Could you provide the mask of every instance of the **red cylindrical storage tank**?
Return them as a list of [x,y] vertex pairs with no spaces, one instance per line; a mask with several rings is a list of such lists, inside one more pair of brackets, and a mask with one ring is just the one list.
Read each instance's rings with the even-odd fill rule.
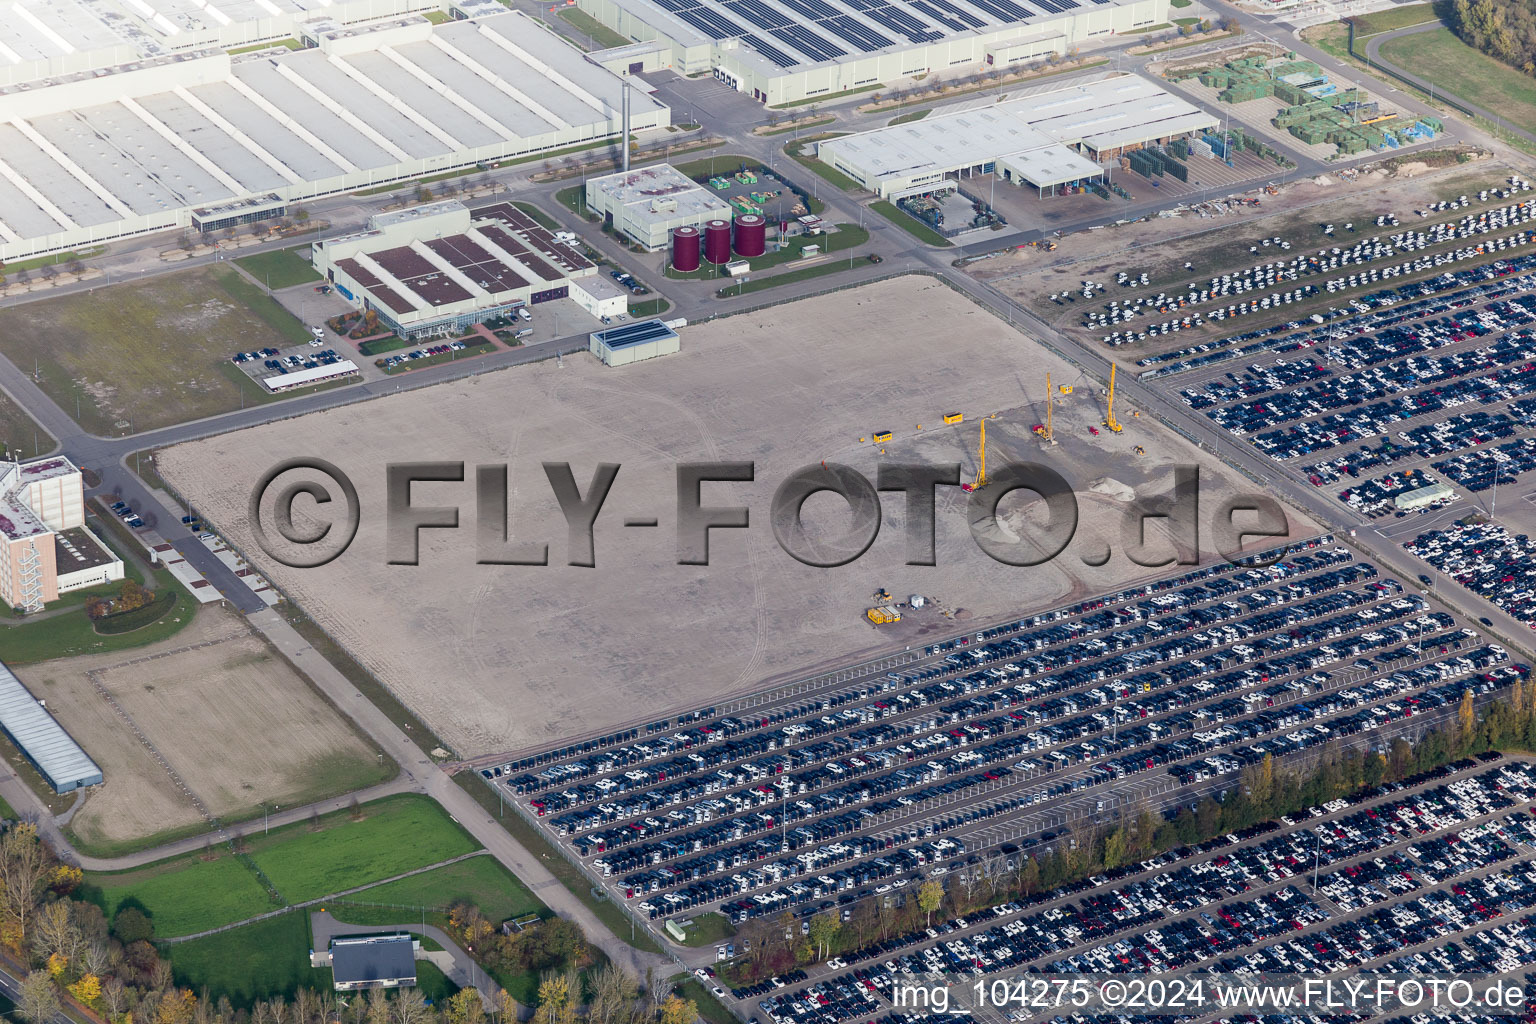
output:
[[675,270],[686,272],[695,271],[700,267],[701,239],[699,230],[692,226],[681,226],[674,230],[672,238],[672,264]]
[[753,214],[739,214],[735,219],[735,228],[734,245],[735,251],[740,257],[750,258],[764,255],[766,243],[766,222],[764,216]]
[[723,264],[731,261],[731,226],[728,221],[721,219],[713,219],[704,224],[704,258],[713,264]]

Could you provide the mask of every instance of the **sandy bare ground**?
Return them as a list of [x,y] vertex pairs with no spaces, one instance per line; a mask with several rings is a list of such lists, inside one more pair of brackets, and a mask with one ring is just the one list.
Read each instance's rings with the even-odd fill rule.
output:
[[[1171,488],[1171,463],[1197,461],[1197,451],[1121,407],[1124,435],[1088,435],[1103,414],[1097,386],[1083,380],[1056,412],[1060,446],[1045,451],[1029,428],[1044,418],[1044,373],[1071,382],[1077,371],[941,284],[915,276],[686,328],[680,354],[616,369],[584,355],[528,366],[178,446],[161,454],[160,471],[463,756],[522,748],[696,706],[812,664],[911,643],[916,635],[961,628],[934,612],[881,633],[862,616],[876,587],[928,596],[971,623],[1004,618],[1150,573],[1123,557],[1118,500],[1084,492],[1077,539],[1047,566],[1011,567],[989,559],[972,542],[959,489],[940,494],[936,567],[904,565],[904,498],[887,494],[881,535],[861,558],[840,568],[808,568],[780,550],[769,525],[772,494],[791,470],[823,461],[847,463],[873,479],[882,447],[864,439],[888,428],[887,459],[962,463],[967,480],[976,472],[977,418],[988,414],[989,471],[1013,459],[1047,461],[1081,490],[1105,475],[1155,494]],[[408,460],[447,460],[509,464],[513,538],[549,542],[549,567],[476,565],[474,483],[418,483],[414,504],[461,506],[460,530],[423,530],[419,566],[385,564],[384,465]],[[347,553],[320,569],[287,569],[258,553],[245,510],[256,478],[277,460],[301,454],[330,459],[355,481],[365,515]],[[677,566],[675,462],[754,461],[755,482],[705,484],[704,505],[749,507],[751,528],[713,532],[709,566]],[[539,464],[567,460],[584,494],[598,461],[623,466],[596,524],[596,568],[568,567],[566,529]],[[805,505],[807,519],[833,534],[848,523],[841,499],[820,494]],[[1004,521],[1023,531],[1041,512],[1009,497],[1002,507]],[[1236,486],[1207,466],[1202,500],[1213,504]],[[625,517],[659,517],[659,529],[625,529]],[[1101,568],[1089,568],[1109,542],[1116,555]],[[943,413],[965,412],[959,426],[942,426]]]
[[[382,772],[376,755],[328,705],[234,613],[204,606],[190,626],[164,643],[129,651],[43,663],[19,669],[19,675],[101,767],[107,783],[91,792],[70,823],[77,836],[91,843],[123,842],[196,825],[204,819],[191,795],[176,784],[144,741],[153,746],[211,812],[229,821],[260,813],[261,803],[296,804],[374,781]],[[117,702],[115,709],[98,688],[98,683]]]

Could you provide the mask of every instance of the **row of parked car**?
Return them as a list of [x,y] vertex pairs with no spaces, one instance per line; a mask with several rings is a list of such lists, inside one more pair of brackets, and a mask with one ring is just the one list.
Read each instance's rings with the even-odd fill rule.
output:
[[465,349],[467,345],[462,341],[455,340],[447,343],[443,343],[388,356],[383,362],[386,368],[421,359]]
[[[1132,723],[1205,702],[1220,695],[1315,667],[1314,659],[1282,657],[1252,665],[1259,650],[1242,644],[1202,661],[1189,656],[1262,632],[1288,627],[1264,642],[1265,655],[1367,629],[1366,638],[1339,642],[1333,656],[1362,654],[1411,635],[1406,627],[1386,631],[1376,628],[1423,610],[1419,598],[1399,598],[1379,607],[1380,585],[1332,593],[1327,592],[1375,571],[1353,563],[1294,584],[1296,596],[1319,595],[1290,607],[1151,646],[1120,659],[1140,667],[1178,661],[1178,679],[1243,663],[1247,669],[1177,687],[1172,678],[1145,671],[1120,683],[1031,703],[1033,698],[1115,673],[1097,667],[1077,676],[1043,656],[1021,656],[1030,647],[1024,638],[998,641],[953,659],[1020,657],[1019,661],[919,690],[916,699],[906,693],[876,704],[881,714],[905,703],[914,708],[1009,680],[1041,676],[1039,685],[1026,681],[954,704],[895,726],[884,724],[861,730],[840,741],[803,747],[819,759],[830,748],[834,758],[858,740],[861,746],[887,744],[922,731],[927,736],[871,755],[855,754],[802,773],[780,774],[740,792],[701,801],[689,810],[674,808],[663,815],[583,837],[576,842],[578,853],[604,852],[603,869],[618,872],[661,862],[861,803],[877,814],[884,806],[867,802],[908,787],[990,765],[994,768],[971,778],[979,786],[1006,776],[1001,764],[1025,753],[1112,731],[1112,715],[1090,709],[1121,701],[1113,712],[1119,721]],[[1054,767],[1132,747],[1142,740],[1192,730],[1205,715],[1182,714],[1175,721],[1127,728],[1122,741],[1089,743],[1055,754]],[[624,805],[612,801],[557,817],[550,824],[563,834],[582,825],[617,820]],[[1114,635],[1118,644],[1139,644],[1190,628],[1176,615]],[[1283,599],[1278,591],[1259,591],[1250,607],[1230,602],[1212,609],[1206,624],[1245,615]],[[614,857],[610,852],[733,810],[769,808],[640,846]],[[1413,626],[1413,636],[1450,628],[1450,616],[1428,617]],[[1087,656],[1103,656],[1111,647],[1104,639],[1079,643]],[[977,747],[969,745],[1024,730],[1029,734]],[[799,801],[792,798],[844,780],[842,785]],[[896,771],[854,780],[854,776],[901,764]],[[948,756],[907,767],[910,762],[952,751]],[[807,842],[827,837],[797,828]],[[749,773],[717,772],[741,783]],[[786,836],[782,846],[794,850],[799,844]],[[1351,615],[1327,617],[1329,613],[1352,608]],[[1000,711],[1010,712],[993,718],[978,717]],[[1243,713],[1241,702],[1227,713]]]
[[111,504],[110,508],[113,513],[128,526],[135,529],[142,528],[145,524],[141,517],[125,502],[119,500]]
[[278,349],[269,347],[258,350],[254,350],[247,352],[237,352],[232,358],[232,362],[236,364],[241,364],[258,359],[274,357],[278,355]]
[[[1526,437],[1504,444],[1468,451],[1463,450],[1449,458],[1432,464],[1434,468],[1470,491],[1479,492],[1493,488],[1497,483],[1510,484],[1517,482],[1521,475],[1536,470],[1536,438]],[[1536,403],[1511,403],[1510,413],[1522,417],[1518,422],[1525,425],[1534,421],[1528,417],[1536,415]]]
[[[1457,414],[1436,422],[1423,424],[1376,443],[1304,468],[1312,483],[1319,485],[1336,482],[1344,475],[1354,477],[1407,460],[1419,460],[1450,455],[1455,456],[1433,464],[1434,468],[1452,480],[1477,491],[1484,488],[1473,486],[1486,470],[1490,477],[1496,464],[1508,461],[1518,464],[1519,442],[1495,448],[1496,442],[1512,437],[1536,410],[1536,399],[1520,399],[1510,403],[1504,412],[1475,411]],[[1509,449],[1507,454],[1487,460],[1475,458],[1484,445],[1490,451]],[[1506,467],[1509,481],[1518,477],[1517,464]]]
[[[1310,284],[1301,288],[1275,292],[1257,299],[1239,302],[1204,312],[1196,311],[1181,318],[1167,320],[1140,331],[1115,331],[1100,340],[1113,347],[1202,326],[1207,323],[1274,310],[1324,292],[1331,294],[1372,286],[1404,276],[1414,276],[1430,270],[1481,259],[1490,254],[1522,249],[1532,242],[1530,231],[1522,230],[1509,235],[1492,238],[1483,243],[1425,255],[1387,266],[1373,268],[1328,279],[1319,286]],[[1335,308],[1327,314],[1314,314],[1308,319],[1315,324],[1324,324],[1331,318],[1347,315],[1347,310]],[[1284,329],[1295,329],[1299,322],[1287,322]],[[1352,301],[1350,308],[1362,309]]]
[[1500,522],[1456,523],[1443,530],[1431,530],[1405,542],[1404,546],[1470,591],[1488,600],[1512,616],[1536,629],[1536,543],[1526,534],[1511,535]]
[[[1286,676],[1319,675],[1311,685],[1324,686],[1330,677],[1315,671],[1320,661],[1360,656],[1355,666],[1384,675],[1425,655],[1425,642],[1456,649],[1476,637],[1468,631],[1452,631],[1449,617],[1426,616],[1417,600],[1403,597],[1399,585],[1368,583],[1365,590],[1349,590],[1345,585],[1368,581],[1375,570],[1349,561],[1347,552],[1323,550],[1265,570],[1235,568],[1213,575],[1186,574],[1182,591],[1160,591],[1152,584],[1124,596],[1125,603],[1106,608],[1103,601],[1085,602],[1067,612],[1070,618],[1012,623],[1035,627],[1000,639],[981,634],[972,642],[950,641],[924,649],[928,656],[944,655],[942,664],[909,672],[921,686],[822,716],[828,729],[853,729],[839,740],[862,735],[884,746],[817,765],[805,781],[833,783],[801,800],[779,787],[778,775],[728,795],[736,799],[760,802],[758,811],[702,825],[687,809],[710,804],[710,813],[727,811],[717,795],[682,801],[664,812],[621,823],[618,808],[605,806],[595,781],[539,799],[565,794],[582,814],[595,810],[605,823],[620,825],[619,832],[642,832],[642,842],[619,842],[613,851],[590,842],[577,848],[602,854],[600,866],[629,898],[645,898],[653,915],[675,913],[742,892],[739,879],[731,886],[721,876],[749,867],[763,875],[748,881],[748,889],[824,874],[918,840],[928,841],[944,831],[973,832],[974,810],[915,818],[907,834],[884,832],[877,843],[853,835],[870,827],[869,818],[923,799],[949,794],[934,786],[1008,786],[1007,798],[988,802],[989,809],[1025,806],[1024,782],[1081,759],[1102,759],[1123,750],[1124,756],[1027,792],[1034,800],[1070,793],[1161,764],[1188,763],[1194,768],[1193,778],[1231,771],[1269,752],[1284,753],[1321,741],[1323,735],[1300,716],[1337,715],[1340,710],[1355,709],[1357,714],[1338,721],[1340,731],[1362,731],[1412,715],[1416,706],[1399,699],[1399,687],[1430,689],[1435,682],[1488,668],[1500,672],[1507,657],[1500,650],[1481,650],[1447,656],[1418,674],[1401,674],[1390,692],[1378,690],[1281,709],[1273,704],[1307,697],[1287,688]],[[1224,700],[1211,679],[1181,696],[1181,703],[1203,704],[1209,719],[1163,704],[1142,705],[1143,694],[1177,687],[1154,672],[1140,693],[1103,686],[1104,679],[1132,677],[1122,659],[1104,676],[1078,676],[1070,680],[1082,693],[1022,693],[1023,660],[1042,656],[1033,649],[1036,638],[1058,645],[1049,654],[1072,650],[1072,656],[1039,666],[1052,687],[1063,676],[1121,659],[1162,656],[1186,680],[1189,672],[1217,674],[1223,663],[1198,664],[1205,649],[1232,660],[1234,680],[1221,680],[1233,688],[1271,686],[1260,704]],[[904,739],[891,747],[891,735],[866,731],[932,715],[932,706],[899,714],[893,723],[868,719],[895,713],[893,697],[913,695],[930,690],[931,700],[954,699],[938,708],[950,722],[928,721],[945,755],[938,758]],[[860,771],[872,780],[890,772],[890,758],[865,755],[894,751],[932,774],[907,776],[906,783],[930,787],[876,800]],[[1208,600],[1190,610],[1214,615],[1218,624],[1202,631],[1193,617],[1169,608],[1181,602],[1183,591],[1197,592]],[[1266,629],[1275,646],[1261,650],[1245,642],[1250,636],[1237,627],[1265,615],[1278,616]],[[1149,728],[1160,714],[1191,735],[1176,747]],[[1071,721],[1085,740],[1060,735],[1025,743],[1030,734]],[[1101,619],[1105,628],[1100,635],[1048,635]],[[1254,606],[1208,598],[1235,586]],[[1039,744],[1069,747],[1048,752],[1061,758],[1016,760],[1038,749]],[[1488,689],[1508,683],[1504,676],[1487,671],[1473,685]],[[727,774],[733,783],[741,781],[740,764],[711,773],[695,773],[694,780]],[[1259,732],[1247,735],[1228,729],[1226,718],[1258,724]],[[1136,721],[1115,720],[1101,708],[1117,703],[1122,715],[1135,706]],[[1432,706],[1442,706],[1466,687],[1434,694]],[[752,739],[748,730],[705,751]],[[780,724],[784,747],[794,749],[795,736]],[[1241,753],[1215,749],[1259,740]],[[1126,632],[1146,627],[1146,636],[1126,640]],[[1018,770],[1026,773],[1017,787],[1010,782]],[[650,899],[658,894],[678,896],[678,901]],[[1340,609],[1365,617],[1340,619]],[[1046,706],[1060,696],[1072,701]],[[669,787],[675,779],[656,780]],[[1283,611],[1255,611],[1280,606]]]
[[[1536,823],[1519,805],[1536,799],[1536,775],[1528,763],[1482,757],[1497,766],[1474,775],[1477,764],[1466,760],[1399,783],[1379,787],[1352,805],[1343,800],[1121,869],[845,954],[837,963],[855,965],[850,973],[764,999],[757,1006],[773,1024],[831,1024],[876,1012],[877,994],[891,1001],[897,984],[936,975],[1018,977],[1035,970],[1056,973],[1146,973],[1204,966],[1232,973],[1329,973],[1385,958],[1451,930],[1477,926],[1512,908],[1527,907],[1536,891],[1536,875],[1527,864],[1473,880],[1469,876],[1508,864],[1516,855],[1514,845],[1536,838]],[[1519,962],[1496,948],[1502,943],[1526,957],[1536,956],[1535,936],[1517,930],[1484,933],[1496,941],[1485,944],[1475,936],[1441,948],[1401,955],[1392,963],[1404,973],[1517,969]],[[1319,889],[1331,907],[1301,891],[1313,874],[1328,881]],[[1375,908],[1363,919],[1329,922],[1365,908]],[[738,999],[757,994],[737,989]],[[1492,813],[1501,817],[1472,825]]]
[[[1170,295],[1166,293],[1126,301],[1112,300],[1105,309],[1087,312],[1083,324],[1096,328],[1152,312],[1165,313],[1259,290],[1267,290],[1312,276],[1390,258],[1401,253],[1417,251],[1498,230],[1527,221],[1536,210],[1536,201],[1517,201],[1454,221],[1439,222],[1424,228],[1364,238],[1347,247],[1320,248],[1313,254],[1257,264],[1236,272],[1212,277],[1203,285],[1191,283],[1183,295]],[[1380,268],[1370,268],[1347,278],[1350,287],[1381,280]],[[1278,237],[1262,240],[1262,248],[1276,247],[1277,252],[1291,250],[1291,245]],[[1116,277],[1120,284],[1131,286],[1131,278],[1123,272]],[[1117,331],[1110,343],[1126,343]],[[1317,291],[1315,284],[1302,289],[1306,295]],[[1378,226],[1387,226],[1388,220],[1378,217]],[[1217,320],[1224,311],[1218,310],[1210,316]],[[1260,252],[1260,245],[1250,250]]]
[[[1204,758],[1199,778],[1233,772],[1270,754],[1283,755],[1326,740],[1331,735],[1349,735],[1421,711],[1454,705],[1468,688],[1483,695],[1529,674],[1523,666],[1500,665],[1508,658],[1498,649],[1480,648],[1466,655],[1396,672],[1368,688],[1342,692],[1325,707],[1357,706],[1412,691],[1411,695],[1330,722],[1327,731],[1297,731],[1231,754]],[[882,832],[874,843],[852,839],[821,848],[841,862],[858,856],[860,850],[884,851],[872,875],[858,874],[872,867],[859,863],[842,888],[873,878],[891,877],[892,863],[899,870],[912,868],[896,859],[903,853],[891,847],[920,840],[996,814],[1008,814],[1027,802],[1017,797],[1001,801],[990,800],[982,808],[953,812],[902,832]],[[628,894],[643,895],[676,880],[691,883],[674,893],[640,904],[653,917],[682,912],[734,893],[738,887],[764,883],[758,878],[733,877],[737,887],[720,880],[701,880],[683,865],[654,871],[644,889],[627,888]],[[820,896],[797,882],[721,909],[739,922]],[[799,874],[791,861],[779,861],[779,866],[766,872],[769,882]],[[1493,668],[1470,682],[1446,682],[1420,690],[1435,680],[1449,680],[1479,668]],[[1279,728],[1296,725],[1294,717],[1276,719]],[[1217,742],[1217,737],[1206,737],[1207,746]],[[864,894],[851,894],[849,902]]]
[[632,294],[639,295],[649,294],[650,290],[630,274],[619,269],[610,270],[610,275],[616,282],[630,290]]
[[[1143,748],[1147,738],[1134,728],[1125,731],[1126,741],[1135,752],[1079,776],[1085,786],[1102,783],[1168,760],[1264,737],[1262,743],[1169,768],[1183,783],[1235,772],[1270,755],[1281,756],[1342,736],[1375,729],[1425,710],[1453,706],[1468,688],[1485,694],[1528,674],[1526,667],[1507,665],[1507,654],[1491,645],[1386,676],[1372,686],[1300,702],[1285,709],[1268,710],[1253,717],[1194,734],[1189,740]],[[821,833],[801,827],[805,840],[790,844],[789,837],[766,839],[625,877],[625,891],[630,897],[692,882],[791,849],[808,847]],[[966,812],[901,833],[833,842],[775,862],[774,878],[789,877],[887,849],[950,828],[958,828],[982,816]],[[1081,787],[1059,785],[1039,792],[1053,795]],[[1023,803],[1016,798],[1007,807],[991,804],[991,814],[1006,811]],[[688,895],[677,912],[699,904],[696,895]],[[855,828],[860,814],[876,812],[877,805],[849,816]],[[1358,709],[1352,714],[1326,717],[1349,707]],[[1476,680],[1464,681],[1468,675],[1481,671]],[[611,868],[605,861],[602,865],[605,875]]]
[[[1536,348],[1529,330],[1517,330],[1481,347],[1427,354],[1431,351],[1506,329],[1495,310],[1480,310],[1433,321],[1380,329],[1366,345],[1337,345],[1328,351],[1328,359],[1361,367],[1354,372],[1279,387],[1255,401],[1249,398],[1206,410],[1207,417],[1236,436],[1255,435],[1255,444],[1270,451],[1313,421],[1323,422],[1312,435],[1342,437],[1328,446],[1388,432],[1394,423],[1476,400],[1482,387],[1496,391],[1506,381],[1514,398],[1525,393],[1524,366]],[[1186,404],[1215,406],[1207,391],[1185,394]],[[1482,375],[1498,375],[1501,370],[1504,376],[1485,385]],[[1263,431],[1294,424],[1289,433]]]
[[[649,790],[689,773],[721,767],[771,751],[790,751],[811,740],[850,728],[855,722],[883,716],[880,704],[905,691],[918,699],[939,700],[949,691],[923,690],[923,685],[982,663],[1011,658],[1016,649],[995,644],[1002,638],[1017,638],[1031,653],[1094,637],[1119,643],[1128,624],[1157,619],[1159,628],[1187,629],[1224,619],[1232,610],[1194,607],[1262,588],[1279,580],[1352,562],[1349,550],[1331,547],[1331,535],[1295,544],[1296,554],[1284,559],[1290,548],[1262,552],[1254,561],[1275,563],[1262,569],[1220,562],[1086,601],[927,646],[923,656],[952,655],[942,664],[908,670],[810,698],[795,699],[748,714],[705,718],[668,736],[626,737],[627,742],[517,775],[486,769],[487,778],[498,778],[516,795],[543,794],[530,803],[540,816],[633,789]],[[1048,654],[1041,671],[1064,670],[1099,651],[1076,647]],[[1349,574],[1323,579],[1323,587],[1342,586],[1361,578],[1374,578],[1375,568],[1357,565]],[[567,793],[547,793],[553,786],[574,785]],[[1284,599],[1276,593],[1259,599],[1266,604]],[[597,787],[606,777],[618,788]],[[678,801],[669,798],[650,809]],[[856,708],[856,719],[843,713]],[[1188,608],[1191,618],[1179,617]]]
[[[1338,498],[1367,519],[1375,519],[1390,515],[1401,517],[1406,514],[1396,503],[1400,496],[1440,483],[1436,477],[1423,471],[1407,470],[1403,472],[1368,480],[1339,492]],[[1457,495],[1453,493],[1424,508],[1440,507],[1457,499]]]
[[[264,361],[264,366],[269,369],[286,373],[302,369],[312,369],[322,365],[333,365],[341,360],[341,356],[333,349],[327,349],[323,351],[310,354],[294,354],[278,359],[268,359]],[[319,345],[320,341],[313,341],[311,346]]]
[[1327,348],[1330,341],[1367,334],[1386,326],[1421,318],[1447,306],[1448,295],[1471,301],[1501,297],[1529,289],[1518,282],[1536,268],[1536,253],[1479,262],[1410,284],[1380,290],[1350,299],[1348,306],[1327,310],[1320,325],[1314,317],[1309,327],[1299,320],[1280,322],[1238,334],[1143,358],[1136,364],[1147,369],[1139,376],[1144,380],[1175,375],[1237,359],[1249,358],[1267,352],[1282,355],[1316,347]]

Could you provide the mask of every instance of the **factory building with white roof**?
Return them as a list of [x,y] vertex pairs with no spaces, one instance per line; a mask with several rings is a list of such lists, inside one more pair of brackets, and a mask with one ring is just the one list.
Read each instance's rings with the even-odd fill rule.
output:
[[[149,29],[114,28],[132,39],[117,42],[81,29],[78,53],[52,53],[69,37],[40,35],[25,17],[0,23],[0,260],[9,261],[167,229],[224,226],[282,213],[290,203],[448,171],[481,167],[621,135],[623,79],[590,61],[533,19],[493,3],[459,4],[456,10],[490,12],[437,25],[414,13],[368,24],[347,24],[342,17],[369,10],[391,13],[406,0],[337,1],[304,15],[294,9],[278,19],[304,47],[237,54],[203,48],[170,49],[180,33],[141,38]],[[200,8],[203,21],[238,15],[260,23],[287,0],[221,1]],[[636,131],[667,126],[671,112],[640,89],[631,89],[631,124]],[[58,72],[49,77],[4,85],[8,78],[44,59]],[[196,35],[235,43],[242,34],[226,26]],[[78,19],[92,6],[82,0],[66,0],[60,9]],[[174,0],[99,0],[136,9]],[[128,64],[96,67],[105,58],[132,56]],[[246,36],[279,30],[258,25],[242,30]],[[44,4],[29,4],[35,20],[45,20]]]
[[668,66],[685,75],[712,73],[719,81],[768,105],[782,105],[887,85],[928,75],[1010,67],[1083,48],[1103,39],[1168,22],[1169,0],[578,0],[579,8],[628,39],[661,45],[661,53],[645,50],[623,57],[646,69]]
[[1125,151],[1214,128],[1218,120],[1200,108],[1135,75],[1123,75],[1001,103],[935,115],[916,121],[827,140],[817,146],[820,159],[885,198],[898,198],[945,187],[945,182],[991,172],[1008,181],[1045,191],[1061,184],[1096,178],[1105,172],[1099,162],[1116,158]]

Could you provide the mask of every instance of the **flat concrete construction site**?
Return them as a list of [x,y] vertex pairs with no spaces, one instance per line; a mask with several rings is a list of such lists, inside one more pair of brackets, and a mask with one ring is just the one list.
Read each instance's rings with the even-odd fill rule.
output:
[[[681,353],[612,369],[583,353],[184,444],[162,452],[158,469],[267,574],[428,723],[460,757],[517,750],[665,715],[862,655],[890,651],[1164,572],[1128,561],[1121,532],[1131,488],[1151,497],[1171,491],[1174,464],[1201,465],[1201,561],[1214,561],[1209,518],[1226,497],[1255,490],[1167,430],[1122,405],[1123,435],[1105,431],[1099,384],[951,289],[925,277],[906,277],[684,328]],[[880,459],[960,465],[967,481],[977,470],[978,419],[990,414],[986,468],[994,475],[1011,461],[1046,462],[1075,486],[1080,514],[1075,539],[1049,564],[1018,568],[994,561],[973,543],[960,488],[939,489],[936,566],[906,566],[904,497],[887,493],[881,533],[863,557],[838,568],[809,568],[780,550],[768,514],[776,487],[797,468],[844,462],[873,480]],[[364,514],[357,537],[345,554],[320,569],[287,569],[262,554],[254,541],[246,510],[256,479],[274,463],[298,455],[331,460],[355,482]],[[411,493],[415,506],[459,505],[460,529],[421,531],[419,565],[386,564],[385,463],[442,460],[466,463],[466,483],[418,482]],[[677,462],[755,462],[754,482],[704,484],[703,505],[749,507],[751,527],[713,531],[709,566],[677,565]],[[474,466],[509,463],[509,527],[515,540],[549,543],[550,566],[476,565]],[[566,525],[539,464],[566,461],[584,494],[600,461],[622,465],[595,529],[595,568],[569,567]],[[1044,503],[1019,490],[999,505],[1003,536],[1043,537]],[[918,593],[932,602],[893,626],[876,627],[863,615],[882,586],[899,600]],[[839,536],[849,525],[844,502],[821,493],[804,503],[812,537]],[[1045,419],[1045,373],[1075,387],[1055,407],[1056,447],[1045,446],[1030,429]],[[294,517],[300,530],[315,526],[315,506],[301,498]],[[1174,548],[1152,523],[1151,553],[1171,558]],[[1316,528],[1291,514],[1292,538],[1310,536]],[[655,516],[658,529],[625,528],[625,519]],[[946,427],[943,416],[957,411],[966,419]]]

